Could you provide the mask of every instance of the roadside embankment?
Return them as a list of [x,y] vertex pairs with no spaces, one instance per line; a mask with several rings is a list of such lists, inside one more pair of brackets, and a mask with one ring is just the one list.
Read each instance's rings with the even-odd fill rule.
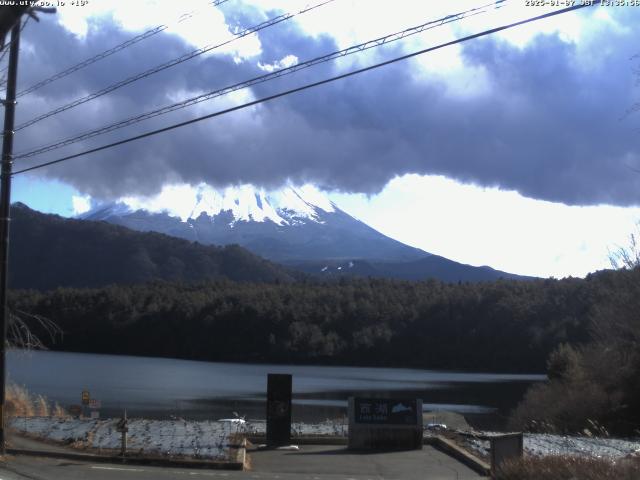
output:
[[[621,439],[600,437],[578,436],[573,436],[550,434],[524,433],[523,438],[523,448],[525,455],[535,457],[558,456],[576,456],[590,458],[603,458],[616,459],[633,456],[640,457],[640,439]],[[479,432],[473,435],[458,435],[458,442],[481,457],[488,458],[490,446],[490,436],[501,434],[497,432]]]
[[[194,458],[221,461],[226,461],[233,458],[238,447],[245,437],[255,442],[264,438],[266,427],[265,422],[260,420],[204,421],[132,419],[128,421],[127,451],[132,455]],[[121,434],[117,428],[118,419],[92,420],[88,419],[43,417],[16,417],[10,421],[10,426],[16,433],[30,437],[72,446],[77,449],[94,452],[117,452],[121,444]],[[598,437],[586,437],[524,433],[524,450],[526,457],[564,456],[617,459],[640,456],[640,439],[621,439]],[[425,439],[441,436],[485,461],[489,458],[490,437],[499,433],[473,431],[462,425],[462,429],[445,428],[443,423],[435,423],[435,429],[425,431]],[[310,440],[321,440],[327,442],[338,440],[346,442],[348,427],[344,419],[327,421],[315,424],[294,423],[292,427],[292,442],[302,444]],[[456,421],[456,417],[440,414],[436,420]]]
[[[140,456],[184,457],[220,461],[235,461],[236,453],[242,442],[242,425],[234,422],[226,422],[130,419],[127,424],[127,455]],[[122,433],[118,429],[118,419],[93,419],[38,417],[16,417],[10,420],[9,425],[16,433],[38,439],[68,445],[78,450],[112,454],[121,450]]]

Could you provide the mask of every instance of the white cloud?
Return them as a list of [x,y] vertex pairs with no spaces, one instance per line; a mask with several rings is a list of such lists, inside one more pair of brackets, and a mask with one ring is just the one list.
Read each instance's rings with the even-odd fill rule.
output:
[[72,203],[73,214],[74,216],[79,215],[88,211],[91,209],[91,197],[87,195],[87,196],[72,195],[71,199]]
[[286,68],[290,67],[298,63],[298,57],[290,54],[284,57],[278,61],[271,64],[258,63],[258,67],[264,71],[268,72],[272,72],[279,69]]
[[173,216],[177,216],[184,220],[188,219],[192,212],[194,206],[197,202],[197,188],[184,184],[178,185],[165,185],[160,193],[156,195],[148,197],[139,197],[135,196],[125,197],[118,199],[134,210],[141,209],[146,209],[153,212],[166,212]]
[[[210,0],[185,0],[178,2],[163,0],[137,0],[133,2],[126,0],[111,0],[109,1],[90,1],[83,7],[62,6],[58,8],[58,22],[81,39],[85,38],[91,28],[99,28],[99,20],[113,21],[124,30],[137,33],[162,25],[167,25],[167,32],[177,35],[194,48],[200,48],[217,45],[233,38],[233,31],[227,23],[221,10],[212,6]],[[254,33],[206,53],[208,55],[224,53],[232,55],[239,61],[261,54],[261,46],[259,38]]]
[[445,177],[407,175],[391,181],[380,194],[369,198],[363,195],[331,194],[332,199],[345,210],[382,232],[405,243],[460,262],[475,265],[486,265],[509,272],[546,277],[583,276],[598,269],[609,268],[608,251],[619,245],[626,245],[628,236],[640,214],[640,208],[627,208],[608,206],[578,207],[526,198],[516,192],[461,184]]

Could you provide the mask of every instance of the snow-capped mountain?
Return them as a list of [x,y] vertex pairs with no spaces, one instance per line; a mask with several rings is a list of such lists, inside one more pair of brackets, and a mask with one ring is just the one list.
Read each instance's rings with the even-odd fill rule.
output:
[[270,221],[278,225],[290,225],[305,219],[312,221],[318,221],[318,210],[331,213],[337,208],[325,195],[309,185],[297,188],[289,186],[275,191],[268,191],[256,188],[250,185],[233,186],[218,190],[202,184],[195,188],[185,187],[170,187],[154,198],[141,200],[135,197],[126,197],[117,202],[100,209],[113,215],[118,216],[140,210],[144,210],[154,213],[167,213],[171,216],[180,217],[183,222],[197,218],[203,214],[212,218],[223,212],[230,212],[235,222],[265,222]]
[[246,185],[218,190],[202,185],[188,195],[180,195],[180,202],[167,203],[172,197],[170,193],[164,195],[164,201],[154,199],[143,201],[133,198],[125,198],[118,202],[99,206],[79,217],[88,220],[102,220],[142,231],[155,231],[207,244],[225,245],[236,243],[268,259],[289,263],[303,261],[369,259],[388,261],[410,261],[430,256],[427,252],[406,245],[384,235],[344,212],[325,196],[312,187],[295,188],[290,186],[272,192]]
[[105,221],[141,231],[154,231],[209,245],[238,244],[263,257],[315,275],[326,276],[352,275],[396,278],[410,280],[434,278],[446,281],[477,281],[503,278],[524,278],[487,267],[477,267],[461,264],[407,245],[386,236],[346,213],[313,187],[294,188],[290,186],[276,191],[267,191],[247,185],[217,190],[205,185],[194,188],[168,190],[156,198],[141,200],[134,198],[124,198],[118,202],[99,206],[79,217],[83,219]]

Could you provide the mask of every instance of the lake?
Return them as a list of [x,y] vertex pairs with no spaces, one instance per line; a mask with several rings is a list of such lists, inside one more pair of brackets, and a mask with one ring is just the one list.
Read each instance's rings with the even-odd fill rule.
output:
[[65,406],[80,404],[81,393],[84,388],[102,402],[101,416],[120,416],[125,408],[130,416],[144,416],[154,418],[167,418],[173,415],[191,419],[214,419],[232,416],[234,411],[248,418],[265,418],[267,373],[289,373],[293,375],[293,421],[315,421],[345,416],[348,396],[414,396],[423,400],[425,410],[448,410],[462,413],[479,425],[500,423],[509,410],[516,405],[530,384],[547,379],[544,375],[523,375],[488,373],[472,373],[417,369],[218,363],[158,358],[38,351],[12,350],[7,353],[8,379]]

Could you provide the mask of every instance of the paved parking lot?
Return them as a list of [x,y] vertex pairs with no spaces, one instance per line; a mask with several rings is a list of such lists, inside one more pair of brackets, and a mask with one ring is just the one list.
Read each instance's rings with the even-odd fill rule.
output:
[[[102,480],[157,480],[186,478],[216,478],[256,480],[433,480],[462,480],[483,478],[460,462],[426,444],[422,450],[395,452],[359,453],[349,452],[344,445],[300,445],[299,450],[272,450],[248,449],[247,471],[200,470],[119,464],[97,463],[90,460],[74,460],[25,456],[10,456],[0,463],[0,480],[81,480],[85,479]],[[13,438],[14,447],[37,450],[68,452],[68,447],[56,446],[22,438]]]
[[430,446],[424,446],[423,450],[396,452],[368,453],[352,453],[343,446],[301,445],[299,451],[275,450],[264,450],[250,451],[251,471],[256,474],[294,474],[301,479],[336,478],[368,479],[439,480],[457,479],[461,480],[483,478],[463,464]]

